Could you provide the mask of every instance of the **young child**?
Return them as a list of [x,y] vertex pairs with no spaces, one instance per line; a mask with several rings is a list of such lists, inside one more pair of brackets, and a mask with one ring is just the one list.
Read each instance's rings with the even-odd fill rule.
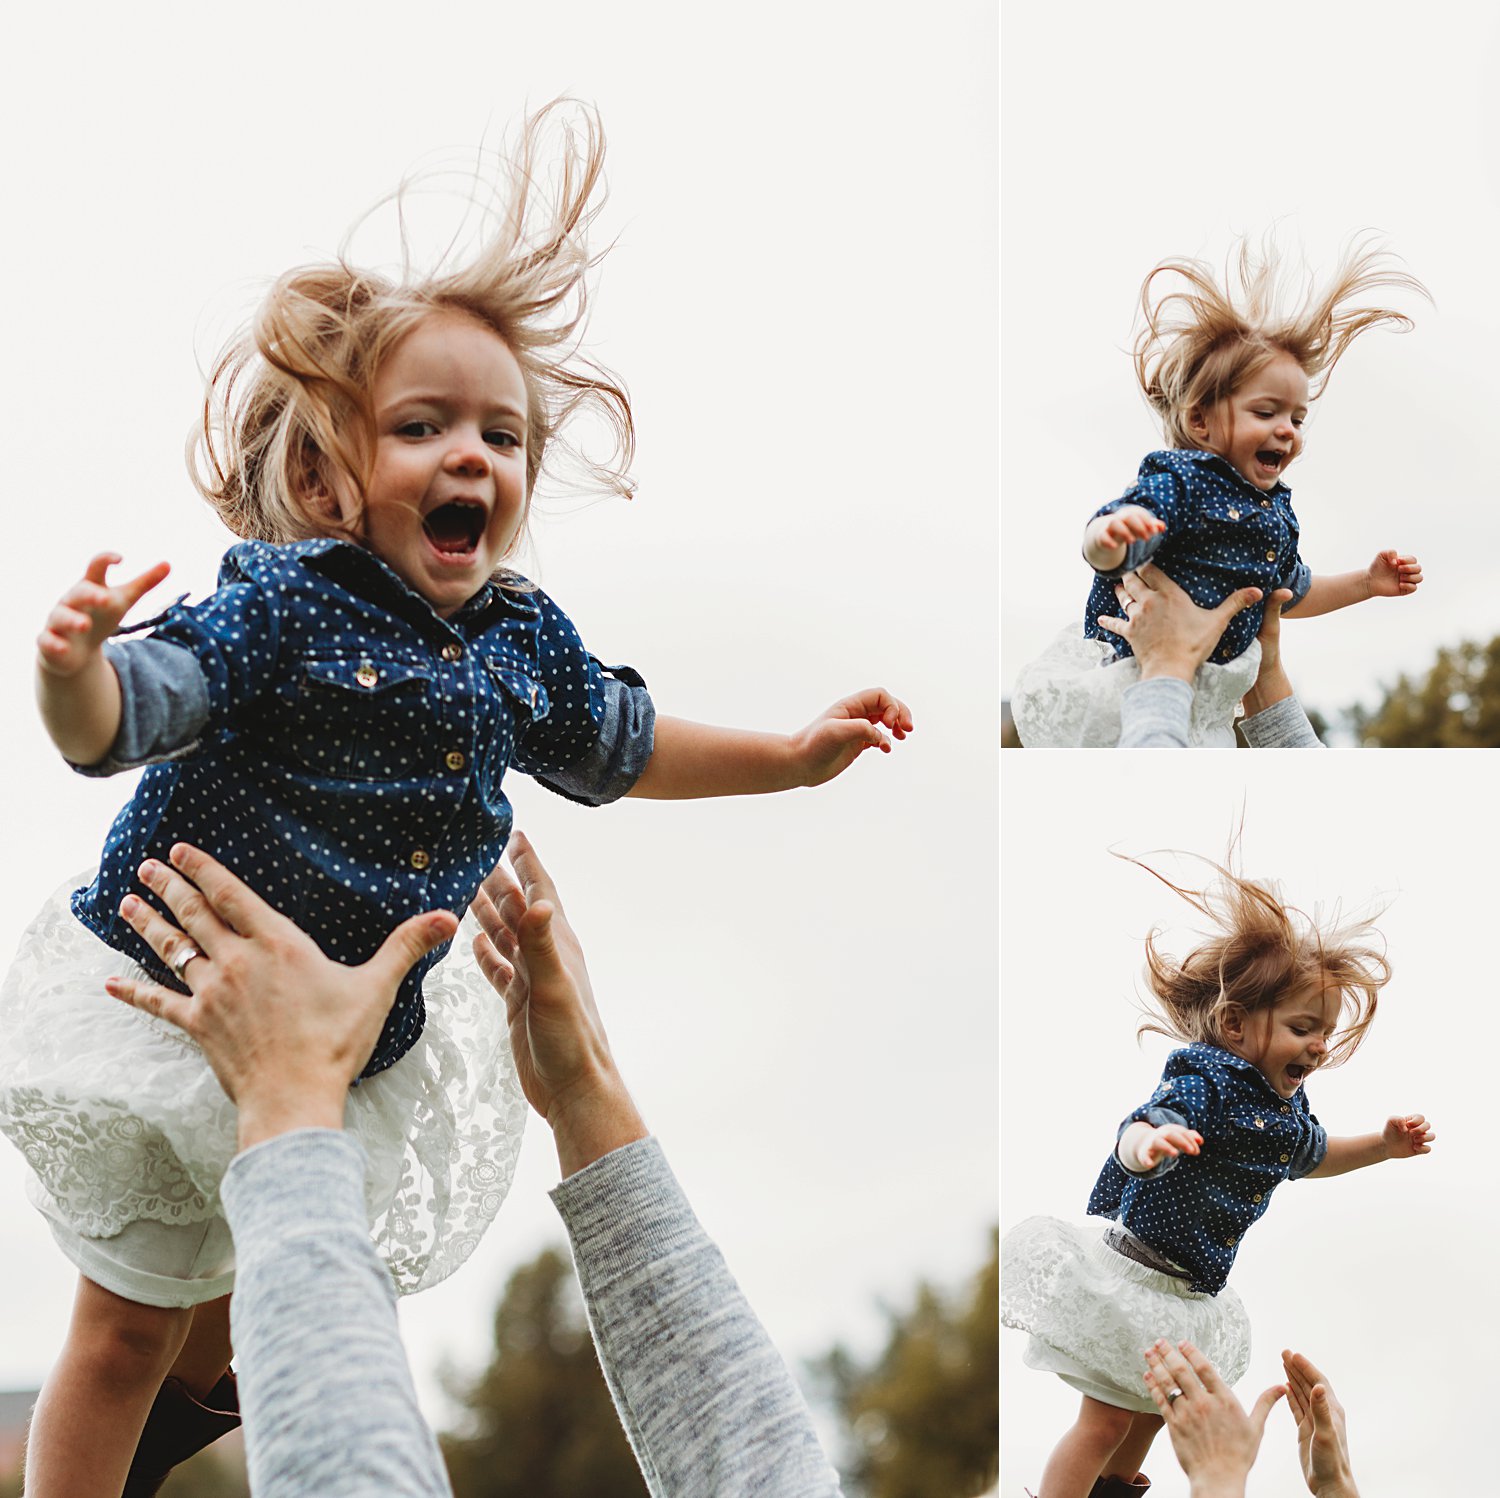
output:
[[[239,537],[204,603],[170,608],[143,639],[106,644],[129,608],[167,575],[165,563],[112,586],[113,553],[99,554],[50,615],[38,641],[38,691],[45,724],[63,754],[87,775],[150,765],[109,835],[97,873],[52,900],[29,932],[1,995],[0,1124],[34,1167],[34,1200],[82,1276],[68,1343],[39,1400],[27,1450],[29,1494],[100,1493],[139,1492],[234,1420],[226,1310],[234,1257],[216,1192],[235,1147],[235,1114],[197,1050],[169,1027],[104,995],[147,980],[187,989],[200,953],[184,938],[165,966],[136,932],[155,898],[136,879],[180,839],[208,848],[344,963],[365,962],[397,924],[440,907],[461,913],[502,852],[513,820],[501,781],[511,765],[564,795],[596,806],[626,794],[670,799],[763,792],[822,783],[913,726],[906,707],[878,688],[849,696],[796,735],[760,734],[657,718],[639,675],[594,659],[556,603],[502,565],[519,546],[538,472],[555,460],[568,419],[590,408],[612,426],[619,446],[595,476],[623,494],[634,432],[624,388],[577,352],[604,148],[596,119],[572,132],[547,191],[538,154],[554,105],[526,122],[497,229],[470,264],[397,282],[338,262],[288,272],[213,370],[204,415],[198,486]],[[438,1282],[470,1254],[507,1190],[526,1109],[510,1064],[504,1012],[468,954],[435,970],[446,944],[411,969],[348,1108],[370,1160],[367,1193],[378,1247],[403,1293]]]
[[1030,1366],[1055,1373],[1083,1396],[1078,1419],[1054,1449],[1042,1477],[1040,1498],[1103,1498],[1144,1493],[1149,1485],[1139,1470],[1161,1421],[1143,1381],[1143,1351],[1159,1338],[1193,1341],[1231,1383],[1244,1374],[1249,1356],[1249,1329],[1241,1301],[1225,1284],[1245,1233],[1267,1209],[1274,1191],[1284,1180],[1337,1175],[1385,1160],[1428,1154],[1434,1136],[1422,1115],[1391,1116],[1378,1133],[1331,1139],[1310,1111],[1304,1083],[1316,1070],[1348,1060],[1365,1035],[1390,972],[1367,921],[1325,929],[1285,903],[1275,885],[1241,878],[1229,868],[1213,865],[1218,878],[1200,892],[1165,883],[1213,921],[1213,932],[1179,961],[1159,951],[1154,931],[1147,939],[1146,980],[1160,1012],[1140,1027],[1180,1039],[1152,1096],[1127,1116],[1088,1201],[1089,1226],[1047,1218],[1029,1218],[1005,1236],[1002,1258],[1002,1322],[1031,1333],[1024,1359]]
[[[1013,709],[1019,735],[1028,747],[1112,747],[1120,737],[1120,696],[1139,674],[1115,621],[1127,617],[1114,592],[1117,579],[1151,559],[1202,607],[1214,607],[1243,586],[1260,588],[1263,600],[1279,589],[1291,589],[1283,611],[1295,619],[1320,615],[1367,599],[1410,595],[1423,579],[1415,557],[1385,549],[1363,570],[1315,576],[1301,558],[1299,525],[1283,475],[1302,450],[1308,412],[1346,348],[1364,331],[1383,322],[1410,328],[1410,319],[1387,308],[1352,304],[1382,286],[1427,293],[1417,280],[1387,264],[1388,257],[1367,245],[1354,245],[1325,289],[1309,292],[1290,313],[1279,309],[1280,266],[1272,247],[1257,260],[1242,242],[1237,259],[1238,300],[1204,262],[1165,260],[1148,275],[1140,293],[1144,325],[1133,350],[1136,375],[1147,401],[1162,423],[1167,449],[1146,454],[1132,487],[1096,512],[1083,533],[1083,556],[1095,572],[1080,633],[1066,629],[1018,679]],[[1190,744],[1231,746],[1236,708],[1257,675],[1263,601],[1235,616],[1196,678]],[[1178,277],[1184,286],[1165,291],[1163,278]]]

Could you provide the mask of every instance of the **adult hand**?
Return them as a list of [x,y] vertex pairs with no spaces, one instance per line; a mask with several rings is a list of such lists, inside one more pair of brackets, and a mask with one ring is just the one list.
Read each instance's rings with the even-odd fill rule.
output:
[[111,977],[105,987],[114,997],[179,1026],[199,1044],[224,1089],[238,1106],[240,1148],[298,1127],[342,1127],[347,1088],[368,1061],[403,978],[417,960],[456,932],[457,918],[445,910],[412,917],[395,929],[368,963],[350,967],[327,958],[314,941],[209,855],[183,843],[171,850],[172,867],[150,860],[140,867],[141,882],[161,898],[181,925],[176,927],[144,900],[127,895],[120,908],[127,922],[193,991],[187,996],[148,981]]
[[505,997],[513,1057],[526,1098],[552,1129],[562,1171],[565,1177],[648,1132],[616,1068],[596,1006],[581,947],[564,913],[554,884],[524,834],[515,833],[507,849],[515,875],[501,865],[482,886],[471,907],[482,929],[474,948],[479,965],[493,987]]
[[1248,1416],[1207,1357],[1187,1341],[1174,1348],[1161,1339],[1145,1352],[1148,1369],[1144,1379],[1162,1416],[1182,1468],[1190,1478],[1192,1498],[1242,1498],[1246,1478],[1256,1458],[1269,1412],[1287,1389],[1279,1384],[1262,1392]]
[[1121,578],[1114,591],[1127,617],[1099,616],[1099,626],[1128,640],[1140,665],[1141,680],[1168,675],[1191,683],[1198,667],[1208,659],[1232,617],[1262,598],[1261,590],[1251,587],[1239,589],[1214,609],[1199,608],[1186,593],[1151,562]]
[[1291,589],[1277,589],[1267,600],[1258,637],[1261,645],[1261,662],[1256,681],[1243,700],[1244,713],[1251,716],[1293,695],[1293,689],[1281,663],[1280,646],[1281,610],[1292,597]]
[[1285,1350],[1282,1355],[1290,1406],[1297,1420],[1299,1456],[1307,1487],[1318,1498],[1358,1498],[1349,1460],[1345,1413],[1324,1376],[1304,1355]]

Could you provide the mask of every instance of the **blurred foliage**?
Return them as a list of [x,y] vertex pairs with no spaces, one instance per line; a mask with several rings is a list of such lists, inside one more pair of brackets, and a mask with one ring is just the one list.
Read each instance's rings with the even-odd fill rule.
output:
[[242,1449],[230,1445],[227,1438],[209,1449],[200,1453],[173,1471],[160,1491],[160,1498],[251,1498]]
[[647,1491],[621,1427],[598,1364],[570,1260],[565,1254],[551,1248],[511,1274],[495,1317],[495,1352],[489,1367],[471,1382],[448,1378],[448,1391],[467,1411],[463,1434],[443,1436],[441,1444],[457,1498],[641,1498]]
[[844,1473],[852,1488],[871,1498],[973,1498],[996,1483],[998,1459],[998,1230],[992,1231],[989,1256],[965,1294],[949,1298],[922,1282],[909,1311],[886,1310],[889,1323],[886,1347],[865,1365],[840,1346],[813,1366],[832,1387],[851,1454]]
[[1500,636],[1485,644],[1466,642],[1439,650],[1436,661],[1424,677],[1415,680],[1402,674],[1373,713],[1356,707],[1346,715],[1357,743],[1373,747],[1500,747]]

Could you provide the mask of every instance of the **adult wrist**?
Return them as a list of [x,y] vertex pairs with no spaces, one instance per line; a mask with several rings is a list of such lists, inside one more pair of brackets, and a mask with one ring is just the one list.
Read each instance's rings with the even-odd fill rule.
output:
[[648,1129],[617,1072],[611,1072],[574,1087],[554,1100],[545,1117],[554,1137],[561,1174],[565,1179],[619,1148],[648,1136]]
[[347,1082],[334,1079],[297,1089],[258,1094],[240,1089],[238,1095],[238,1149],[242,1152],[277,1136],[306,1128],[343,1129]]
[[1199,657],[1180,657],[1170,654],[1153,653],[1151,657],[1143,659],[1137,654],[1140,665],[1139,680],[1144,681],[1163,677],[1180,680],[1190,684],[1194,682],[1199,662]]

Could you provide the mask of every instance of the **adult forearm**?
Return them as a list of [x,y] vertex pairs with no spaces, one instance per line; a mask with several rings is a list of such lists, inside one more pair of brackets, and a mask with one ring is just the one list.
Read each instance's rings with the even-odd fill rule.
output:
[[840,1492],[838,1478],[818,1444],[806,1403],[719,1253],[695,1217],[655,1140],[644,1139],[619,1149],[565,1180],[551,1193],[568,1231],[601,1366],[650,1491],[657,1498],[710,1493],[722,1498],[764,1493],[783,1498],[832,1498]]
[[238,1265],[232,1316],[251,1488],[261,1498],[341,1497],[377,1493],[394,1498],[452,1498],[435,1439],[420,1413],[397,1325],[392,1281],[370,1245],[364,1198],[364,1154],[355,1140],[336,1130],[310,1129],[282,1135],[235,1157],[222,1185],[223,1200],[235,1241]]
[[645,769],[627,794],[647,799],[682,799],[777,792],[801,784],[788,735],[718,727],[658,715],[655,721],[653,750]]
[[78,673],[62,677],[40,665],[36,669],[36,694],[42,720],[55,745],[66,759],[78,765],[90,765],[106,757],[119,729],[122,701],[118,676],[102,651],[98,651]]
[[1119,748],[1164,747],[1183,747],[1187,746],[1194,689],[1191,683],[1169,676],[1160,676],[1134,683],[1125,689],[1121,703],[1121,736],[1118,744]]

